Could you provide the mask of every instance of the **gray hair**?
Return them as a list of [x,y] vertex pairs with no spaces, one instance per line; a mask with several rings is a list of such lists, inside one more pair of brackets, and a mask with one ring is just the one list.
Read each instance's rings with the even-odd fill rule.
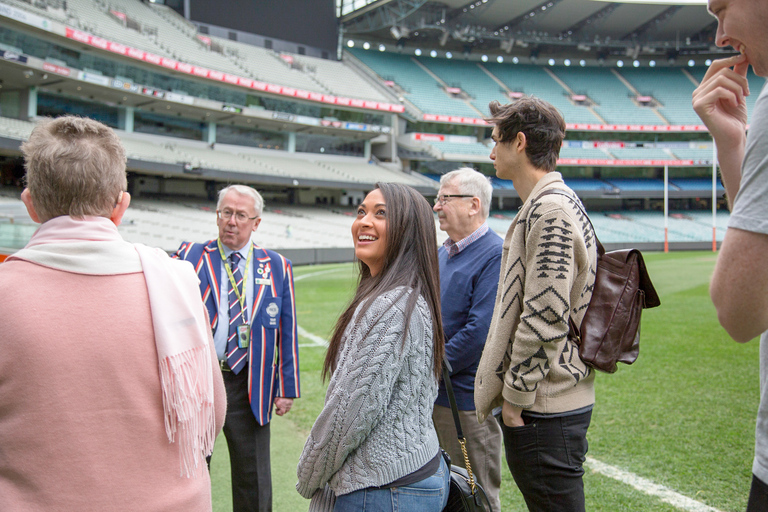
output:
[[125,150],[118,136],[111,128],[95,120],[73,116],[63,116],[58,118],[44,120],[34,128],[28,140],[21,147],[25,159],[26,183],[36,211],[43,222],[56,217],[68,215],[77,218],[88,216],[110,217],[120,195],[127,187]]
[[455,184],[461,194],[467,194],[479,198],[482,212],[484,218],[488,218],[490,211],[490,205],[493,188],[490,178],[479,172],[469,167],[463,167],[447,173],[442,176],[440,180],[441,187],[446,184]]
[[243,196],[249,197],[253,199],[255,212],[256,216],[261,216],[264,205],[264,200],[258,191],[250,186],[235,184],[226,187],[221,190],[218,195],[217,210],[219,210],[225,196],[231,191]]

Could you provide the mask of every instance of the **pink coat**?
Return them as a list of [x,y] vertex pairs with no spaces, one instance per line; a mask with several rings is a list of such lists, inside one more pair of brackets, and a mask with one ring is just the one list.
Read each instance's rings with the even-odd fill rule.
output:
[[[30,262],[13,260],[0,264],[0,448],[0,510],[17,512],[32,511],[80,512],[113,510],[145,512],[212,511],[210,478],[204,466],[197,478],[180,477],[178,444],[170,444],[165,432],[158,362],[145,280],[141,273],[107,276],[82,275],[48,268]],[[226,411],[225,390],[210,338],[213,362],[216,433],[220,431]]]

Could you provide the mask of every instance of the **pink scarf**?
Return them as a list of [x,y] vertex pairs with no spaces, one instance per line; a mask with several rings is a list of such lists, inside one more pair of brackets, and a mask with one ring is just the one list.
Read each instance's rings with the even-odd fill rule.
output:
[[211,351],[208,342],[209,326],[206,321],[199,293],[199,282],[192,266],[189,262],[172,259],[162,250],[124,241],[111,220],[101,217],[86,217],[82,219],[62,216],[50,220],[41,225],[24,248],[8,258],[28,261],[51,268],[76,273],[92,275],[112,275],[143,272],[146,281],[157,349],[166,431],[169,441],[173,443],[178,433],[181,475],[194,476],[204,467],[204,458],[212,453],[215,437]]

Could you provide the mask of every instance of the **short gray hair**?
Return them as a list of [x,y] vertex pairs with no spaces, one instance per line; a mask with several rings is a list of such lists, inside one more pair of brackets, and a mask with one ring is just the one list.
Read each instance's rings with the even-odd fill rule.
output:
[[234,185],[229,185],[221,190],[218,195],[217,210],[219,210],[225,196],[231,191],[243,196],[249,197],[253,199],[255,212],[256,216],[261,216],[264,205],[264,200],[258,191],[251,187],[244,185],[236,184]]
[[112,129],[95,120],[73,116],[64,116],[54,119],[47,119],[39,123],[33,130],[28,140],[21,147],[25,159],[26,183],[36,211],[43,222],[56,217],[68,215],[77,218],[88,216],[110,217],[120,195],[127,187],[125,150],[120,139]]
[[479,172],[469,167],[463,167],[447,173],[442,176],[440,180],[441,187],[446,184],[455,184],[458,188],[460,193],[471,195],[479,198],[484,219],[488,217],[490,212],[490,204],[492,196],[493,188],[490,178]]

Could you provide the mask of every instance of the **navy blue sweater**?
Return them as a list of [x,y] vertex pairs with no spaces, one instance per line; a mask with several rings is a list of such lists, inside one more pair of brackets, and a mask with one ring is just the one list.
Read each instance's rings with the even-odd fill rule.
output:
[[[451,379],[459,410],[474,410],[474,384],[476,372],[491,321],[499,278],[503,239],[489,228],[487,233],[453,257],[449,258],[446,249],[441,246],[438,251],[440,270],[441,302],[443,324],[446,342],[445,351],[452,368]],[[441,380],[437,404],[446,407],[450,407],[444,385]]]

